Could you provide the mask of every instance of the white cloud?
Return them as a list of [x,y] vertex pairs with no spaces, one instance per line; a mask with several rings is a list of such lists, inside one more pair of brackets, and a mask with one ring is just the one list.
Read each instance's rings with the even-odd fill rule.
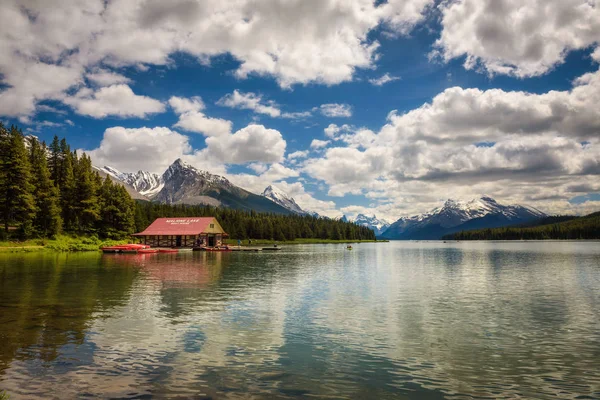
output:
[[98,69],[93,72],[87,74],[86,78],[91,81],[97,85],[102,86],[110,86],[116,84],[122,84],[131,83],[131,79],[128,78],[120,74],[113,72],[109,70],[102,69]]
[[162,174],[171,163],[183,155],[193,153],[188,137],[164,127],[127,129],[123,127],[113,127],[105,130],[103,138],[98,148],[91,150],[85,150],[91,157],[94,165],[102,167],[108,165],[123,171],[129,172],[144,170]]
[[302,112],[285,112],[281,114],[282,119],[283,118],[292,119],[304,119],[312,116],[312,113],[309,111],[304,111]]
[[436,96],[431,102],[404,114],[390,113],[387,124],[377,132],[351,128],[342,133],[337,125],[329,126],[327,132],[337,141],[346,143],[347,147],[328,148],[322,157],[305,160],[302,171],[329,185],[329,195],[340,196],[348,193],[363,194],[378,201],[373,211],[386,217],[395,213],[423,212],[436,205],[444,198],[455,197],[469,198],[487,193],[507,203],[529,203],[548,212],[560,212],[568,199],[576,195],[575,188],[596,188],[588,183],[600,174],[600,113],[595,106],[600,100],[600,71],[583,75],[575,81],[572,90],[535,94],[494,89],[484,91],[476,89],[450,88]]
[[292,160],[301,158],[305,158],[308,156],[309,152],[307,151],[296,151],[291,153],[287,155],[288,160]]
[[182,114],[188,112],[199,111],[204,110],[205,106],[202,100],[199,96],[195,96],[191,98],[185,98],[173,96],[167,101],[176,114]]
[[385,74],[378,78],[373,78],[368,80],[370,83],[376,86],[382,86],[387,83],[398,80],[402,79],[401,78],[397,76],[393,76],[388,73],[385,73]]
[[329,117],[352,117],[352,109],[350,105],[344,104],[331,103],[329,104],[323,104],[318,108],[323,115]]
[[96,118],[103,118],[108,116],[129,117],[138,117],[142,118],[150,114],[163,112],[165,108],[164,104],[159,101],[146,96],[136,95],[128,85],[121,84],[107,87],[103,87],[94,92],[90,89],[86,88],[82,89],[74,95],[65,99],[64,102],[69,105],[79,114],[90,116]]
[[200,111],[206,108],[200,97],[184,98],[174,96],[169,99],[169,104],[175,113],[179,115],[179,121],[173,126],[191,132],[200,133],[209,136],[222,136],[230,134],[232,130],[232,122],[223,119],[208,117]]
[[331,124],[326,128],[324,130],[325,136],[332,139],[339,140],[340,138],[339,134],[345,132],[349,132],[353,129],[350,125],[346,124],[339,126],[335,124]]
[[234,90],[233,93],[224,96],[216,103],[219,105],[233,108],[254,110],[254,112],[268,115],[272,117],[280,117],[281,112],[277,105],[273,102],[268,100],[267,104],[262,104],[262,96],[252,93],[244,93]]
[[[195,1],[191,0],[178,0],[167,3],[155,0],[116,0],[109,2],[100,0],[24,2],[17,0],[6,0],[0,3],[0,24],[3,28],[0,34],[0,73],[4,84],[8,86],[0,95],[0,113],[10,116],[31,116],[39,100],[64,98],[67,90],[81,83],[86,71],[93,71],[100,66],[107,68],[134,66],[143,71],[147,65],[165,65],[171,62],[170,55],[176,52],[188,53],[207,65],[213,57],[228,53],[241,63],[235,73],[240,79],[252,74],[273,77],[282,88],[297,84],[320,83],[330,85],[352,80],[356,69],[372,68],[377,57],[378,43],[369,38],[369,33],[383,26],[390,32],[404,34],[421,21],[426,8],[434,0],[393,0],[379,6],[371,0],[299,2],[241,0],[235,3],[218,0]],[[124,84],[123,77],[91,75],[98,84]]]
[[335,124],[330,124],[326,129],[325,127],[324,132],[326,136],[330,138],[334,138],[340,131],[340,127],[339,127]]
[[208,137],[206,140],[207,148],[203,151],[210,157],[212,157],[224,163],[244,163],[251,162],[274,163],[282,162],[285,154],[286,142],[279,131],[272,129],[267,129],[262,125],[252,124],[230,135],[215,137]]
[[331,141],[325,141],[317,139],[313,139],[310,145],[310,148],[313,149],[321,149],[326,147],[330,142]]
[[600,42],[600,6],[596,0],[530,0],[525,2],[518,0],[497,1],[493,0],[465,0],[442,3],[442,33],[436,44],[440,56],[446,61],[459,57],[466,56],[465,67],[470,69],[482,66],[489,74],[505,74],[520,77],[538,76],[547,72],[555,66],[564,62],[566,55],[573,50],[582,49]]

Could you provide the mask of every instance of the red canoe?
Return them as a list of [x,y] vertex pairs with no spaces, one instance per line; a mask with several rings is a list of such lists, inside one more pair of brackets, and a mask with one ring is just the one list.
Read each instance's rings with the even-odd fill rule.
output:
[[140,254],[154,254],[159,252],[159,249],[153,249],[149,248],[147,249],[143,249],[137,250],[137,253]]

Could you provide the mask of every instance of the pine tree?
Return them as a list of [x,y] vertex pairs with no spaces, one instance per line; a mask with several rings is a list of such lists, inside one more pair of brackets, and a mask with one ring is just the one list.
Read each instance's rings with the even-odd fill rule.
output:
[[60,187],[62,183],[60,179],[61,169],[61,160],[62,158],[61,145],[59,141],[58,136],[55,135],[51,144],[49,148],[50,154],[48,161],[48,166],[50,173],[51,178],[53,181],[56,187]]
[[65,139],[62,139],[60,143],[60,169],[58,175],[60,202],[61,211],[65,230],[70,231],[74,231],[77,225],[74,207],[75,207],[75,180],[73,166],[73,157],[70,148]]
[[75,213],[75,218],[77,222],[77,226],[76,230],[81,233],[94,233],[96,224],[100,217],[100,209],[97,194],[96,178],[95,178],[90,158],[84,153],[81,157],[74,156],[75,163],[74,167],[75,187],[75,203],[73,208]]
[[1,150],[0,149],[1,168],[3,172],[0,187],[0,213],[3,220],[5,234],[8,234],[10,225],[16,224],[19,237],[24,239],[31,235],[32,227],[32,221],[36,211],[34,198],[30,163],[22,132],[13,126],[9,131],[3,130],[0,142]]
[[33,221],[33,226],[36,234],[42,237],[51,237],[59,233],[62,227],[62,219],[60,215],[59,198],[58,190],[50,177],[50,173],[47,163],[47,149],[45,143],[40,144],[36,137],[30,137],[28,141],[34,188],[35,202],[37,211]]

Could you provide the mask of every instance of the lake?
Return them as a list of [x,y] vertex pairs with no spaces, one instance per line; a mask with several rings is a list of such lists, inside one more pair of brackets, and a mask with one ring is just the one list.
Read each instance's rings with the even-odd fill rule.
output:
[[278,252],[248,253],[190,253],[143,255],[122,255],[38,253],[0,255],[0,390],[7,390],[12,399],[93,397],[110,398],[336,398],[358,399],[413,398],[600,398],[600,242],[392,242],[356,244],[351,251],[344,245],[291,245]]

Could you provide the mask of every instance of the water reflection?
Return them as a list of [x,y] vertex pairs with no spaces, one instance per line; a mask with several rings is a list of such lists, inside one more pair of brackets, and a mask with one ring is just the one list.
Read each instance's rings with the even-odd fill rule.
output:
[[0,260],[0,325],[2,370],[0,385],[17,397],[46,397],[54,393],[111,397],[167,396],[227,398],[249,397],[276,398],[314,397],[355,398],[499,398],[600,397],[600,292],[600,249],[593,243],[393,243],[356,246],[352,253],[337,245],[295,246],[274,254],[210,254],[204,253],[116,256],[7,256]]

